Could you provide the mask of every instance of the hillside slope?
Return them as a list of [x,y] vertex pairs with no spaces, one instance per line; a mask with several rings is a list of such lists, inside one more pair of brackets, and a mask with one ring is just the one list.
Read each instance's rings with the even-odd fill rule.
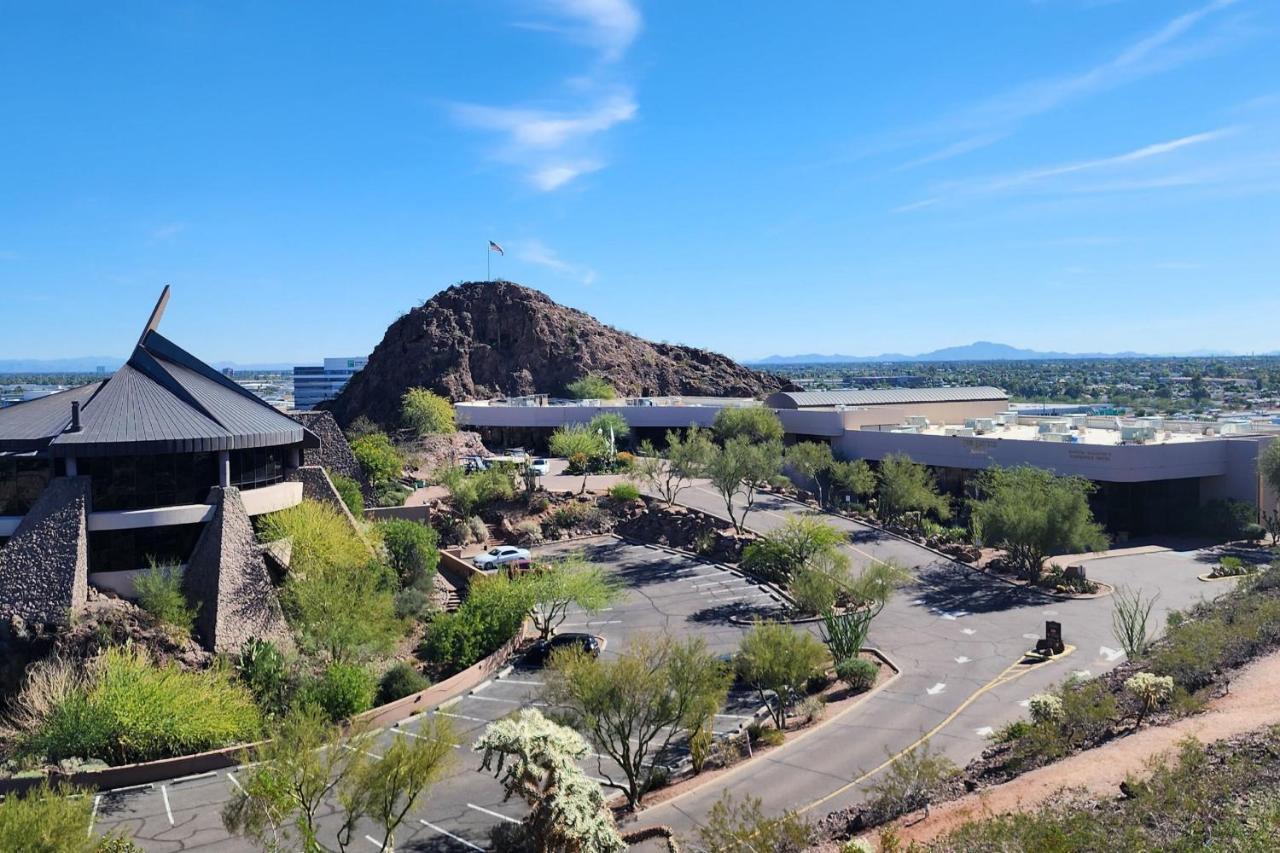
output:
[[606,377],[622,395],[666,395],[757,396],[793,386],[785,379],[746,368],[723,355],[695,348],[650,342],[604,325],[583,312],[560,305],[542,293],[507,281],[462,283],[449,288],[393,322],[367,364],[329,407],[339,422],[346,425],[362,413],[380,424],[391,424],[398,416],[400,396],[410,387],[427,387],[455,401],[537,393],[563,394],[567,384],[589,373]]

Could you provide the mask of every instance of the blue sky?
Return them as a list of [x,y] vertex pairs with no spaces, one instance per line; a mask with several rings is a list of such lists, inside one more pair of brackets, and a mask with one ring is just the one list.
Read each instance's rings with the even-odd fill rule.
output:
[[796,352],[914,352],[984,339],[1049,350],[1280,350],[1280,52],[1280,6],[1267,0],[1014,0],[786,4],[633,3],[622,0],[355,3],[0,3],[0,306],[0,358],[125,354],[163,282],[175,287],[164,330],[206,359],[273,363],[370,352],[392,319],[455,281],[483,278],[486,240],[504,244],[493,271],[645,337],[714,348],[741,358]]

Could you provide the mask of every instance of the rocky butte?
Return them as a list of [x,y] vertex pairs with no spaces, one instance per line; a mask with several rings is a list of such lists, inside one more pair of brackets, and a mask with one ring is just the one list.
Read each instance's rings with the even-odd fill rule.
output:
[[777,390],[799,390],[784,378],[747,368],[723,355],[697,348],[652,342],[604,325],[586,313],[556,303],[544,293],[508,281],[462,283],[449,288],[392,322],[364,369],[354,376],[340,396],[328,406],[340,423],[347,424],[361,414],[385,425],[397,421],[401,397],[409,387],[424,386],[454,401],[543,393],[564,395],[567,384],[588,374],[604,377],[624,396],[674,395],[760,397]]

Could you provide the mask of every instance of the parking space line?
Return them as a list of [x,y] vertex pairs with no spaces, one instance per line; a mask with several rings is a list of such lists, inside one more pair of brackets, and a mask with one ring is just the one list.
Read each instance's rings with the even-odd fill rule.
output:
[[343,744],[343,748],[349,751],[361,753],[377,760],[382,760],[383,756],[365,750],[357,749],[346,744]]
[[87,837],[91,838],[96,817],[102,796],[101,794],[97,794],[94,798],[91,814],[88,827]]
[[205,778],[216,776],[216,771],[209,771],[207,772],[194,774],[170,780],[168,784],[174,785]]
[[161,785],[160,788],[165,809],[170,825],[175,825],[175,822],[167,793],[166,785]]
[[247,793],[242,785],[234,775],[232,771],[227,771],[226,778],[242,793]]
[[510,679],[503,679],[504,683],[531,686],[543,686],[545,682],[537,681],[533,681]]
[[522,821],[471,803],[466,803],[467,807],[499,819],[512,823],[518,824]]
[[[393,733],[411,737],[417,739],[428,739],[411,731],[397,727],[394,727],[389,730]],[[451,748],[457,749],[461,749],[464,747],[460,744],[454,743]]]
[[423,819],[419,819],[420,823],[436,832],[444,835],[452,839],[461,843],[471,849],[483,851],[483,848],[446,830]]
[[495,721],[447,712],[438,711],[431,712],[439,715],[454,718],[470,721],[488,724]]
[[373,838],[369,835],[366,834],[365,838],[372,844],[379,847],[380,849],[383,847],[382,843]]
[[524,704],[523,700],[510,699],[495,697],[473,695],[468,698],[476,701],[494,702],[519,705]]
[[589,627],[601,625],[621,624],[623,620],[600,620],[598,621],[591,621],[580,623],[562,623],[561,627],[567,628],[574,627]]

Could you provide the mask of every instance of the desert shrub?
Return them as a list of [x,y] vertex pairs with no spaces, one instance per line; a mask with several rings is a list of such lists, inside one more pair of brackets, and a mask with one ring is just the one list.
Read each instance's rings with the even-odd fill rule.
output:
[[83,792],[64,786],[52,787],[47,782],[27,791],[9,794],[0,803],[0,847],[5,850],[26,853],[87,853],[112,849],[104,846],[115,839],[95,839],[83,829],[90,823],[94,799]]
[[495,502],[512,500],[515,495],[515,486],[511,472],[504,468],[495,466],[476,471],[467,472],[458,467],[447,468],[437,473],[437,482],[449,490],[455,509],[459,515],[466,517],[472,516]]
[[318,707],[332,722],[347,719],[372,707],[377,688],[374,678],[365,667],[355,664],[334,661],[328,665],[320,675],[305,685],[302,692],[302,702]]
[[393,519],[381,523],[378,527],[388,563],[396,572],[401,588],[414,587],[430,589],[439,562],[438,535],[431,527],[411,520]]
[[859,658],[849,658],[836,663],[835,669],[837,677],[852,691],[859,692],[867,690],[874,686],[880,667],[878,663],[870,660]]
[[707,813],[705,822],[696,829],[697,849],[712,853],[756,853],[763,850],[772,853],[799,853],[809,847],[813,828],[802,816],[791,810],[776,816],[765,815],[760,798],[747,795],[738,801],[726,790]]
[[529,512],[536,515],[545,512],[548,508],[550,504],[550,500],[545,491],[536,491],[529,495],[526,502],[526,506]]
[[566,394],[573,399],[613,399],[617,397],[617,391],[609,381],[603,377],[595,375],[586,375],[565,385]]
[[581,528],[594,529],[601,523],[603,517],[600,509],[593,504],[574,501],[559,507],[551,513],[543,528],[549,527],[550,532],[559,531],[570,531]]
[[364,517],[364,500],[360,485],[355,480],[340,474],[330,471],[329,477],[341,500],[354,517],[358,519]]
[[430,625],[419,651],[423,658],[433,663],[445,673],[460,671],[495,651],[516,634],[533,604],[531,592],[527,585],[502,574],[473,579],[466,597],[457,611],[438,615]]
[[1040,693],[1032,696],[1029,701],[1029,712],[1034,723],[1056,723],[1063,719],[1064,711],[1062,699],[1057,695],[1050,693]]
[[876,849],[871,841],[861,838],[855,838],[844,843],[840,848],[840,853],[875,853]]
[[377,704],[382,705],[419,692],[430,686],[430,681],[424,676],[411,664],[404,662],[398,662],[385,672],[379,682],[377,696]]
[[351,565],[322,565],[301,573],[291,571],[284,586],[281,598],[284,611],[303,651],[313,655],[324,655],[333,661],[362,659],[385,653],[404,632],[405,624],[395,615],[395,574],[388,566],[369,560],[367,553],[365,561]]
[[1222,577],[1234,577],[1244,575],[1249,573],[1254,570],[1251,565],[1247,564],[1239,557],[1227,555],[1221,558],[1218,565],[1213,569],[1210,575],[1215,578]]
[[609,494],[612,499],[619,502],[634,502],[640,498],[640,493],[638,489],[634,484],[627,482],[622,482],[616,484],[609,489]]
[[991,735],[991,739],[996,743],[1009,743],[1020,739],[1030,734],[1032,724],[1024,720],[1015,720],[999,728]]
[[422,621],[430,617],[436,609],[431,593],[424,589],[416,587],[409,587],[396,592],[394,598],[394,613],[396,618],[400,620]]
[[300,505],[259,517],[259,540],[267,542],[288,538],[292,544],[291,569],[300,572],[307,572],[318,566],[355,565],[367,561],[370,556],[367,546],[354,532],[345,518],[330,505],[305,499]]
[[196,609],[189,604],[183,589],[183,577],[180,567],[174,564],[162,564],[149,557],[149,567],[133,578],[138,604],[159,621],[176,629],[185,635],[189,635],[195,624]]
[[871,795],[867,803],[867,809],[874,824],[888,821],[929,804],[940,786],[957,772],[957,768],[946,756],[934,751],[932,741],[925,741],[890,764],[878,782],[871,787]]
[[54,655],[35,662],[27,668],[21,690],[8,702],[5,725],[20,733],[31,734],[42,728],[46,720],[74,695],[81,691],[84,673],[82,664]]
[[617,471],[622,472],[626,472],[632,470],[635,464],[636,456],[628,451],[619,451],[616,455],[614,461],[614,466]]
[[798,705],[796,715],[801,718],[804,722],[809,723],[817,721],[824,715],[827,703],[823,697],[819,695],[806,696]]
[[371,488],[372,502],[376,507],[390,507],[401,506],[411,493],[410,489],[400,482],[393,480],[374,483]]
[[779,544],[769,539],[762,539],[746,545],[743,550],[740,565],[743,570],[758,578],[771,582],[787,582],[793,567],[789,558]]
[[419,435],[438,433],[452,433],[456,431],[456,425],[454,407],[447,399],[425,388],[416,387],[410,389],[403,395],[401,403],[401,417],[404,424]]
[[523,546],[527,546],[541,544],[544,540],[542,528],[538,522],[531,519],[526,519],[516,524],[514,528],[516,543]]
[[82,685],[73,690],[22,745],[23,751],[53,761],[75,757],[100,759],[114,764],[144,761],[205,750],[252,739],[261,732],[261,716],[248,688],[235,681],[229,669],[188,672],[171,663],[158,666],[139,648],[110,648],[89,665]]
[[1080,684],[1069,684],[1062,690],[1062,715],[1057,724],[1069,744],[1076,746],[1092,744],[1102,740],[1110,731],[1112,725],[1118,714],[1116,699],[1103,682],[1094,680]]
[[240,678],[252,693],[260,708],[271,714],[279,714],[287,710],[291,693],[290,668],[285,656],[275,644],[256,638],[251,638],[235,658],[235,669]]
[[785,740],[785,731],[772,727],[760,727],[755,735],[751,738],[752,742],[765,747],[769,747],[781,745]]
[[1171,676],[1177,684],[1189,690],[1196,690],[1212,682],[1214,673],[1218,670],[1230,640],[1230,630],[1217,619],[1208,618],[1184,621],[1175,627],[1170,625],[1164,642],[1152,650],[1147,659],[1148,667],[1154,674]]
[[689,737],[688,746],[690,753],[691,766],[694,774],[701,773],[708,759],[711,755],[715,741],[714,731],[710,725],[704,725],[697,728]]

